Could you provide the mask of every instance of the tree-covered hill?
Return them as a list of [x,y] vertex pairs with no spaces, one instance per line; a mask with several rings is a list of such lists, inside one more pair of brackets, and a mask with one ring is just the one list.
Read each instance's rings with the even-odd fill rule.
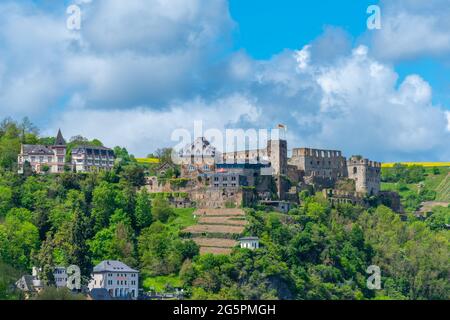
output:
[[[116,148],[123,160],[110,172],[78,174],[68,172],[58,175],[18,175],[14,169],[14,163],[21,141],[37,141],[41,139],[29,124],[21,131],[19,125],[12,122],[3,122],[0,127],[0,299],[21,298],[11,287],[19,276],[30,273],[32,266],[40,266],[43,270],[41,276],[50,286],[53,282],[51,269],[55,266],[75,264],[80,267],[86,284],[93,266],[99,261],[109,259],[119,260],[141,271],[141,287],[159,289],[165,284],[184,287],[188,299],[450,299],[449,269],[450,253],[449,208],[441,208],[423,220],[411,215],[402,220],[400,216],[383,206],[366,209],[348,204],[333,208],[320,196],[302,196],[302,204],[287,214],[272,213],[246,208],[246,235],[260,237],[262,247],[255,251],[235,248],[230,255],[200,255],[198,245],[188,238],[183,229],[195,223],[191,209],[174,210],[163,197],[151,197],[143,188],[146,166],[136,163],[124,148]],[[426,196],[431,185],[442,185],[436,178],[441,174],[424,172],[417,169],[412,173],[399,172],[406,186],[420,183],[425,176],[425,187],[418,195]],[[382,290],[370,290],[367,286],[367,268],[372,265],[380,266],[382,274]],[[47,296],[54,296],[60,293],[49,292]]]

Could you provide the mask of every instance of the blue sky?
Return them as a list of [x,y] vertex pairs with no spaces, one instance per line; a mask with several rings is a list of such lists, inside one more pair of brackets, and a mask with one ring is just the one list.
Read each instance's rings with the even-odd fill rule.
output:
[[322,33],[325,25],[341,26],[356,38],[367,30],[366,23],[367,18],[366,11],[369,5],[378,3],[377,1],[363,0],[347,0],[337,1],[333,0],[311,1],[286,0],[277,2],[272,0],[230,0],[230,11],[233,18],[238,24],[236,35],[235,48],[245,48],[251,56],[257,59],[267,59],[286,48],[296,49],[300,46],[307,44]]
[[[346,155],[359,154],[381,161],[448,161],[450,156],[450,7],[447,0],[418,1],[414,0],[325,0],[321,1],[269,0],[31,0],[17,1],[7,0],[0,2],[0,117],[11,116],[17,118],[28,116],[49,135],[61,128],[67,138],[80,134],[89,138],[98,138],[108,146],[121,145],[142,157],[159,147],[173,145],[172,136],[177,129],[192,130],[194,121],[203,121],[204,127],[222,130],[229,128],[271,128],[280,122],[288,125],[289,145],[341,149]],[[68,30],[66,8],[72,4],[78,5],[82,13],[81,30]],[[367,6],[380,5],[382,29],[367,30]]]
[[[230,0],[230,11],[233,18],[238,24],[235,34],[234,49],[244,48],[254,59],[267,59],[286,48],[295,49],[308,43],[322,33],[325,26],[339,26],[352,35],[355,42],[367,31],[366,21],[368,16],[366,12],[369,5],[380,4],[375,0],[347,0],[337,1],[333,0],[311,1],[286,0],[277,2],[272,0]],[[439,104],[450,110],[450,65],[441,63],[432,57],[420,57],[415,59],[409,59],[396,63],[395,68],[402,78],[412,73],[417,73],[424,77],[434,88],[433,102]]]

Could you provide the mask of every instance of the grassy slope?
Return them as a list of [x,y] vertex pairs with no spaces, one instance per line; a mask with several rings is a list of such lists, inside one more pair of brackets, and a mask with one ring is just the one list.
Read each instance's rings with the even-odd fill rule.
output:
[[[174,209],[175,217],[170,220],[167,225],[173,233],[177,234],[183,229],[196,223],[196,221],[193,216],[193,212],[197,209],[191,208],[182,208],[178,209]],[[143,274],[144,278],[142,284],[145,292],[151,289],[161,292],[165,290],[166,283],[174,287],[181,287],[182,283],[177,275],[162,276],[154,277],[146,277]]]
[[437,194],[436,201],[439,201],[450,202],[450,175],[447,175],[443,181],[437,186],[435,190],[436,190]]
[[178,276],[164,276],[152,277],[146,278],[143,282],[143,287],[145,291],[149,291],[154,290],[157,292],[161,292],[165,291],[165,289],[166,285],[170,285],[173,287],[180,287],[182,286],[182,282],[179,278]]
[[[450,171],[450,167],[439,167],[440,172],[437,176],[432,173],[432,168],[426,168],[426,172],[427,174],[423,183],[426,189],[433,190],[437,192],[436,201],[450,202],[450,180],[449,176]],[[399,183],[382,183],[381,187],[383,191],[395,191],[399,193],[403,199],[410,191],[418,193],[418,184],[406,184],[407,190],[399,190]]]
[[191,208],[180,208],[178,209],[174,209],[175,215],[175,217],[171,219],[170,220],[167,224],[168,227],[174,232],[178,232],[187,227],[196,224],[196,219],[194,219],[194,217],[193,212],[197,209]]

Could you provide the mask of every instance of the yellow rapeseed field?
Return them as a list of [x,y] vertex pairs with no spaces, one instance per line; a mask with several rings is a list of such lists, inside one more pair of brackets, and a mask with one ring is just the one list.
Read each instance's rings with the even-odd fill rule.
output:
[[158,158],[136,158],[136,160],[138,163],[151,164],[158,164],[160,162]]
[[[409,166],[417,165],[425,167],[450,167],[450,162],[400,162],[401,164]],[[383,163],[382,166],[384,168],[389,168],[393,167],[396,163]]]

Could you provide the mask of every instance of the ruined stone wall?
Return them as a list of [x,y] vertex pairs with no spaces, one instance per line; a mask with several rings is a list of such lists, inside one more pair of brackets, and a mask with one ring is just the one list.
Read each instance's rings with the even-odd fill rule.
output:
[[355,205],[360,205],[366,207],[367,207],[367,203],[365,201],[365,193],[355,192],[349,192],[340,190],[330,189],[324,189],[323,194],[328,201],[329,201],[332,206],[335,206],[340,204],[349,203]]
[[304,172],[304,176],[310,176],[326,178],[334,180],[347,176],[347,171],[346,160],[341,151],[331,150],[325,150],[304,148],[293,149],[292,157],[288,160],[290,165],[295,165],[300,170]]
[[287,140],[271,140],[267,142],[267,147],[265,148],[254,150],[248,150],[224,153],[222,155],[223,162],[230,163],[266,163],[270,162],[276,176],[277,174],[287,175],[287,167],[288,163],[287,152]]
[[253,192],[244,190],[237,188],[229,188],[221,189],[209,188],[205,188],[201,190],[196,190],[191,193],[191,200],[196,203],[197,208],[225,208],[231,204],[235,207],[241,207],[242,204],[251,204],[255,200],[254,197]]
[[262,148],[264,149],[250,150],[239,151],[224,153],[222,155],[222,161],[226,163],[254,163],[267,162],[269,161],[269,157],[267,148]]

